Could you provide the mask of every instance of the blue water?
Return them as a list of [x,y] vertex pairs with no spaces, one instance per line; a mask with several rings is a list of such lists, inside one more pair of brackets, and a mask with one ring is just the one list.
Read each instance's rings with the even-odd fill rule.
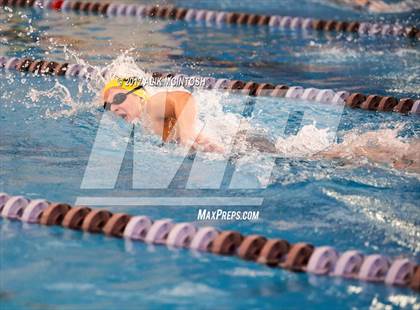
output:
[[[279,155],[268,188],[233,190],[223,189],[213,190],[172,187],[162,190],[132,188],[133,144],[129,145],[115,189],[109,190],[82,189],[81,184],[103,112],[95,105],[97,88],[93,82],[61,78],[57,80],[71,93],[73,107],[63,102],[62,96],[50,90],[56,85],[56,78],[0,71],[0,116],[0,190],[16,195],[75,203],[78,197],[94,196],[117,197],[177,197],[240,196],[265,198],[261,207],[225,207],[229,210],[260,210],[260,220],[256,222],[241,221],[197,222],[197,225],[213,225],[223,229],[236,229],[244,233],[285,238],[291,242],[306,241],[318,245],[332,245],[340,251],[358,249],[366,253],[382,253],[391,257],[404,255],[420,261],[419,175],[380,164],[368,163],[346,164],[338,161]],[[222,257],[152,246],[52,227],[28,225],[2,219],[0,225],[1,235],[0,298],[3,309],[104,309],[148,307],[255,308],[291,308],[295,309],[380,308],[386,305],[410,308],[419,307],[418,295],[407,289],[288,272],[242,261],[233,257]],[[95,65],[109,64],[128,49],[142,69],[175,71],[184,73],[328,88],[354,90],[372,93],[418,97],[420,86],[418,67],[420,56],[418,44],[404,38],[343,36],[283,30],[273,32],[266,28],[221,26],[216,28],[198,24],[174,23],[156,20],[139,22],[129,19],[108,19],[92,16],[23,10],[12,14],[0,10],[0,55],[76,61],[66,50]],[[401,126],[400,137],[408,138],[419,137],[420,127],[419,117],[344,109],[339,125],[338,138],[343,140],[346,133],[376,131]],[[318,115],[332,113],[323,105],[286,99],[254,98],[252,114],[246,118],[254,128],[266,128],[268,136],[279,137],[279,123],[292,108],[315,109]],[[110,206],[113,211],[196,223],[198,206]],[[236,95],[215,95],[198,92],[200,109],[212,113],[214,99],[223,109],[223,115],[239,116],[251,99]],[[376,15],[335,7],[319,1],[304,1],[310,6],[302,15],[319,17],[324,12],[340,18],[378,19]],[[262,5],[248,1],[241,3],[240,10],[298,15],[301,5],[286,1],[281,4],[266,0]],[[156,156],[164,156],[166,162],[175,162],[179,157],[176,152],[164,153],[150,141],[146,141],[143,154],[146,164],[152,164]],[[227,1],[199,1],[193,7],[233,9],[235,5]],[[244,165],[243,180],[252,179],[251,169],[260,169],[259,163],[251,160]],[[416,14],[389,14],[389,19],[416,21]],[[41,95],[36,102],[30,98],[34,92],[47,91],[52,97]],[[287,126],[299,128],[297,120],[290,119]],[[165,146],[163,150],[173,151],[174,146]],[[184,1],[177,1],[181,5],[192,5]],[[207,178],[215,177],[211,171]]]

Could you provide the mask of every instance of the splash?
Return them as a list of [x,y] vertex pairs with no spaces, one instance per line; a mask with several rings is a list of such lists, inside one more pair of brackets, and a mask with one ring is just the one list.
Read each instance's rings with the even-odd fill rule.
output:
[[333,134],[327,129],[319,129],[314,125],[306,125],[299,131],[297,135],[290,136],[286,138],[279,137],[276,143],[276,147],[278,154],[283,156],[290,157],[306,157],[311,156],[329,147],[333,138]]
[[215,91],[209,91],[197,90],[193,94],[198,104],[198,110],[199,126],[205,131],[208,136],[214,140],[222,143],[226,150],[232,142],[237,131],[240,130],[250,129],[252,127],[245,118],[238,114],[224,111],[222,103],[227,100],[228,94]]
[[108,65],[105,68],[107,72],[104,79],[105,84],[115,76],[122,77],[136,77],[141,79],[150,77],[150,74],[148,74],[140,68],[133,57],[129,56],[131,50],[127,50]]
[[[82,101],[76,97],[77,98],[72,97],[71,93],[67,87],[56,80],[55,85],[51,88],[45,91],[41,90],[32,89],[28,92],[27,96],[31,102],[35,105],[39,103],[41,99],[46,98],[51,99],[59,103],[53,107],[47,107],[43,115],[44,118],[50,118],[57,119],[63,117],[68,117],[84,111],[90,110],[91,104],[90,102]],[[79,93],[83,93],[82,88]]]
[[[26,97],[33,103],[38,103],[43,98],[47,98],[58,103],[52,107],[48,107],[44,112],[43,117],[57,119],[61,117],[68,117],[83,112],[95,110],[102,105],[101,90],[105,83],[112,78],[112,74],[119,74],[123,76],[128,74],[136,76],[146,76],[146,74],[138,67],[133,58],[128,56],[129,50],[121,55],[104,69],[108,69],[108,74],[104,77],[100,74],[102,67],[97,67],[93,66],[81,58],[78,54],[67,47],[64,47],[64,53],[66,56],[66,60],[70,60],[73,63],[85,66],[90,66],[95,69],[92,73],[89,79],[81,79],[77,81],[77,92],[73,95],[68,87],[56,80],[54,86],[50,89],[43,91],[44,90],[31,89]],[[93,99],[87,100],[82,99],[87,94],[93,94]]]

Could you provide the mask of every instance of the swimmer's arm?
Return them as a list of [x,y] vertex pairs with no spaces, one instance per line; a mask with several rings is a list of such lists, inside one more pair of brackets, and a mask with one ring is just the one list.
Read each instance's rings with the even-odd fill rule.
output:
[[178,91],[168,92],[168,99],[173,110],[168,112],[173,115],[177,121],[176,124],[178,131],[178,138],[180,142],[185,145],[191,145],[195,140],[198,134],[196,129],[197,107],[195,101],[193,97],[190,93],[186,92]]
[[173,131],[172,127],[168,125],[171,121],[176,121],[171,125],[175,125],[176,131],[176,135],[174,138],[184,145],[192,144],[194,142],[196,134],[195,130],[195,126],[197,111],[193,97],[188,92],[178,91],[164,91],[156,94],[151,97],[149,102],[148,111],[155,123],[161,123],[163,127],[162,137],[166,140],[165,136],[170,136],[166,131],[167,130]]
[[359,6],[362,7],[364,7],[371,11],[376,12],[385,12],[389,11],[392,7],[386,3],[381,0],[355,0],[354,3]]
[[181,144],[188,146],[191,146],[197,149],[208,152],[223,152],[223,148],[206,136],[198,131],[197,127],[197,106],[194,98],[189,92],[175,91],[168,93],[168,99],[173,107],[173,111],[177,120],[177,127],[179,131],[178,137]]

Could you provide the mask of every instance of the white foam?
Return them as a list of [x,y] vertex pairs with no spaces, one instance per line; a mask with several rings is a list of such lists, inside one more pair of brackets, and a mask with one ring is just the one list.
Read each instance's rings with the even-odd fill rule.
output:
[[279,137],[276,143],[276,148],[279,154],[284,156],[291,157],[307,157],[315,154],[325,149],[331,145],[331,132],[327,129],[319,129],[312,125],[306,125],[299,131],[297,135],[293,135],[286,138]]
[[243,268],[237,267],[232,270],[226,271],[225,273],[232,276],[237,277],[248,277],[252,278],[261,277],[273,277],[275,274],[273,272],[265,270],[253,270],[249,268]]
[[195,297],[200,295],[213,296],[222,296],[226,294],[223,291],[215,288],[213,288],[201,283],[191,282],[183,282],[170,289],[163,289],[158,292],[158,295],[165,297]]

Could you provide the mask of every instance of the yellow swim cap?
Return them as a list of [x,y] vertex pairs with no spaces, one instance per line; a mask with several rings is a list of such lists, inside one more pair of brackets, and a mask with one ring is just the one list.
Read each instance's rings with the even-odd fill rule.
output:
[[[141,80],[139,78],[133,77],[129,77],[131,78],[116,78],[111,80],[104,86],[103,90],[103,94],[104,98],[106,94],[111,88],[121,88],[128,91],[131,91],[136,88],[140,86],[142,86]],[[146,101],[149,97],[149,96],[145,89],[142,87],[132,92],[134,94],[135,94]]]

